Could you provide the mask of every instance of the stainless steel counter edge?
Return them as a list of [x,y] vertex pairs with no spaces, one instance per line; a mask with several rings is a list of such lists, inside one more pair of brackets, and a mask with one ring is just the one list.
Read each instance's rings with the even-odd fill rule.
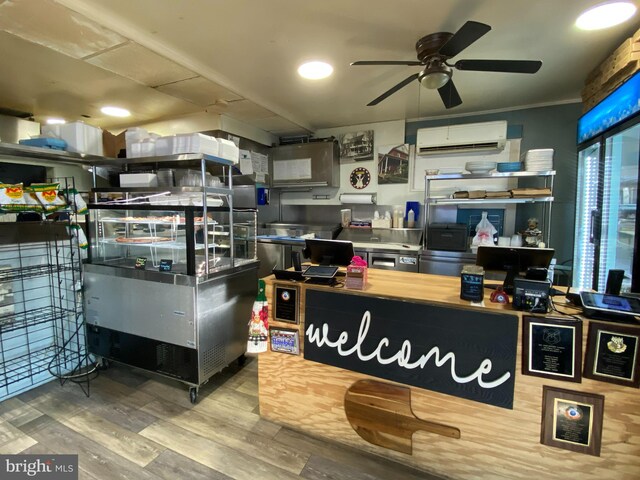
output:
[[85,273],[99,273],[116,277],[127,278],[150,281],[161,283],[195,287],[196,285],[215,280],[228,276],[253,268],[258,268],[259,264],[259,260],[251,260],[238,266],[218,271],[211,274],[207,277],[201,277],[168,273],[164,273],[150,270],[139,270],[113,266],[94,264],[85,264],[83,268]]

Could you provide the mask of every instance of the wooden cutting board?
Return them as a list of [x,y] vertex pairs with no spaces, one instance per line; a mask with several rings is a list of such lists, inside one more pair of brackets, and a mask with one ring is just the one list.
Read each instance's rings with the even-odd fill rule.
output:
[[372,380],[361,380],[352,384],[348,389],[345,395],[344,406],[346,415],[351,425],[359,436],[370,443],[412,455],[412,436],[415,431],[422,430],[454,438],[460,438],[460,429],[417,418],[411,408],[411,392],[410,388]]

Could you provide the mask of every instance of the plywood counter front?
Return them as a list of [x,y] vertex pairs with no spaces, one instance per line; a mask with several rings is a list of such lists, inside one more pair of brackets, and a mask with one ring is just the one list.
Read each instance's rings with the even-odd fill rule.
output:
[[[300,356],[268,351],[259,356],[259,388],[260,414],[267,419],[313,435],[330,439],[404,463],[443,477],[454,479],[562,479],[579,477],[584,479],[640,479],[640,398],[638,389],[584,378],[580,384],[521,374],[522,317],[508,306],[490,303],[487,295],[484,307],[474,307],[459,298],[459,278],[379,270],[369,270],[369,284],[363,292],[315,285],[298,284],[300,297],[299,326],[273,320],[275,286],[290,286],[294,283],[267,278],[267,298],[269,302],[270,327],[299,329]],[[305,359],[303,353],[305,322],[305,299],[307,290],[335,293],[337,302],[341,302],[340,294],[359,295],[364,305],[381,298],[404,300],[450,308],[453,315],[463,307],[474,312],[510,313],[517,315],[518,329],[512,408],[505,408],[365,374]],[[460,439],[419,430],[413,435],[413,447],[411,455],[368,443],[354,431],[345,414],[344,401],[347,390],[356,382],[363,379],[371,379],[410,387],[412,412],[422,420],[431,421],[460,430]],[[588,393],[599,393],[605,396],[601,452],[599,457],[540,444],[543,385]],[[588,321],[583,320],[583,353],[586,349]],[[407,313],[399,308],[397,315],[401,317]]]

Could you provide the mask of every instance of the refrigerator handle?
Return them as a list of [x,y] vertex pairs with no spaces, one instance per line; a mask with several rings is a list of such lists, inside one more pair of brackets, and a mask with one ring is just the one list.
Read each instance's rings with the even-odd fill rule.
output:
[[589,242],[593,244],[599,241],[597,228],[599,216],[599,211],[596,209],[591,210],[590,221]]

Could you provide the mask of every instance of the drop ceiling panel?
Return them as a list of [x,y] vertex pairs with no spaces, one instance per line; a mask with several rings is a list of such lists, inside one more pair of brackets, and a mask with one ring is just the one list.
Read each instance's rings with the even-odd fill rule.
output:
[[197,74],[179,65],[174,62],[151,51],[134,42],[130,42],[99,54],[86,60],[87,62],[143,84],[153,87],[183,80],[197,76]]
[[3,63],[0,78],[0,106],[32,112],[38,117],[51,116],[61,116],[70,121],[83,119],[82,115],[89,115],[88,123],[103,127],[122,124],[122,119],[104,116],[99,109],[106,104],[113,104],[127,108],[132,112],[132,117],[126,120],[132,124],[153,119],[194,112],[200,109],[192,104],[161,93],[156,90],[89,64],[72,58],[4,32],[0,32],[0,57]]
[[240,100],[229,102],[209,105],[206,110],[227,115],[236,119],[245,121],[264,118],[273,117],[275,114],[269,110],[258,105],[248,100]]
[[202,77],[196,77],[164,85],[158,86],[157,90],[171,96],[185,100],[202,107],[213,104],[217,101],[221,100],[230,102],[236,100],[241,100],[242,97],[217,84]]
[[125,38],[112,31],[101,26],[93,21],[62,6],[52,0],[21,0],[0,2],[0,29],[32,42],[42,45],[75,58],[82,58],[125,42]]
[[288,133],[288,134],[299,133],[308,133],[308,131],[293,123],[279,116],[274,116],[266,118],[256,119],[250,122],[253,126],[277,135]]

